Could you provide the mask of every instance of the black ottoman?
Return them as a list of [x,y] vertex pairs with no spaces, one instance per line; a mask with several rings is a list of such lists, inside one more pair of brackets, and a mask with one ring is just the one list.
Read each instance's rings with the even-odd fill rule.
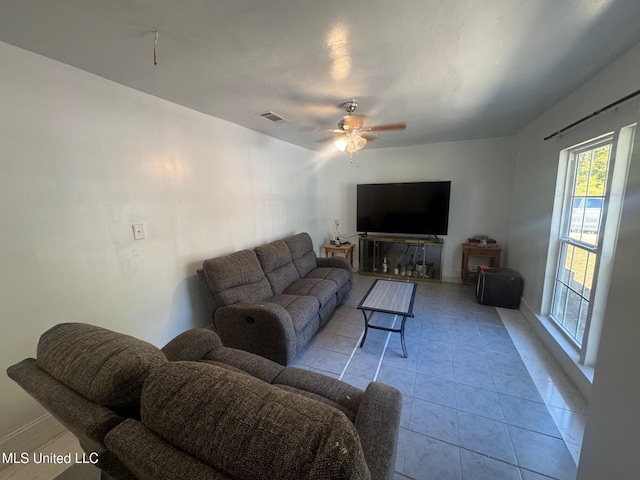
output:
[[479,303],[481,304],[515,309],[519,308],[523,285],[522,277],[515,270],[507,268],[491,268],[482,266],[479,270],[476,289],[476,295]]

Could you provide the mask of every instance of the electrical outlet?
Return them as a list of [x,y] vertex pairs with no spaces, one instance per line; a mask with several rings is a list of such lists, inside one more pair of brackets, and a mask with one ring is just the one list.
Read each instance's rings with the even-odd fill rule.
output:
[[136,240],[144,239],[145,238],[144,225],[142,224],[134,224],[132,226],[134,238]]
[[333,221],[335,222],[335,226],[338,227],[339,225],[339,221],[340,220],[336,219]]

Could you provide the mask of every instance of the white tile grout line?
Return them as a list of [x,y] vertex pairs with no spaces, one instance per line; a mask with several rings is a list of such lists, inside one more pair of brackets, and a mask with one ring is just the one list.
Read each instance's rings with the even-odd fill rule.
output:
[[350,356],[348,360],[339,377],[339,380],[342,380],[344,375],[345,374],[347,369],[350,364],[353,357],[358,349],[363,337],[366,330],[366,326],[365,329],[358,339]]
[[[342,380],[359,346],[366,331],[366,326],[356,344],[348,360],[339,377],[339,380]],[[375,375],[372,381],[376,381],[380,370],[382,361],[388,345],[390,338],[392,332],[388,332],[384,347],[379,361],[377,367]],[[395,314],[391,328],[394,328],[397,317]]]
[[[373,381],[376,381],[379,374],[379,373],[381,366],[391,335],[392,332],[388,332],[387,337],[377,368]],[[396,320],[397,320],[398,316],[396,314],[390,328],[394,328]]]

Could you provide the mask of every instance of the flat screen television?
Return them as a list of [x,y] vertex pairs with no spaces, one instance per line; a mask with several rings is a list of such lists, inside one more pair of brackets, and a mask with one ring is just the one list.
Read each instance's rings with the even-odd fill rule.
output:
[[382,233],[428,235],[446,235],[448,231],[449,209],[451,181],[433,181],[431,182],[365,184],[357,184],[357,231],[361,233]]

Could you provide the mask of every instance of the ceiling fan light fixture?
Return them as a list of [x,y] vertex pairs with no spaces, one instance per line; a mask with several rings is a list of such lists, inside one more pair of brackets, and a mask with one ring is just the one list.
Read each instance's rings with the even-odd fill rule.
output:
[[353,135],[352,142],[357,150],[361,150],[366,145],[367,141],[367,140],[359,135],[355,134],[357,135]]
[[348,144],[349,145],[350,141],[349,137],[345,134],[335,141],[334,144],[339,151],[344,152],[347,148]]
[[[405,123],[400,123],[365,126],[363,121],[368,117],[365,115],[356,115],[354,112],[358,104],[354,99],[341,105],[347,113],[342,120],[338,122],[338,128],[316,128],[317,131],[328,131],[338,135],[329,138],[333,141],[336,148],[341,152],[348,152],[351,159],[351,154],[358,152],[365,147],[369,140],[375,140],[377,137],[369,132],[375,132],[393,130],[403,130],[407,127]],[[363,135],[359,135],[362,131]]]
[[367,140],[361,136],[352,132],[343,135],[338,138],[334,143],[337,149],[342,152],[346,151],[349,153],[353,153],[362,149],[367,144]]

